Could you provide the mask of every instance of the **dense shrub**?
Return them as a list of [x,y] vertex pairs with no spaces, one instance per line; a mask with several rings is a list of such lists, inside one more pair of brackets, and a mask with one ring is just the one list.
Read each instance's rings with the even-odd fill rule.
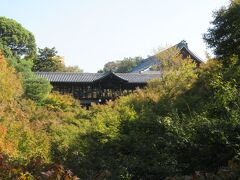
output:
[[24,85],[25,93],[26,97],[27,97],[35,101],[40,102],[47,98],[47,97],[50,92],[52,87],[49,82],[49,81],[43,78],[32,76],[30,77],[25,79],[23,85]]
[[15,99],[21,95],[22,91],[21,83],[19,82],[17,73],[16,73],[14,69],[8,66],[8,64],[1,53],[1,50],[0,52],[0,93],[0,102],[2,103],[5,101],[11,101]]
[[77,109],[81,109],[80,104],[80,102],[72,97],[71,95],[61,94],[57,92],[51,92],[47,97],[44,102],[45,108],[46,106],[49,110],[56,111],[64,112],[71,111],[75,111]]

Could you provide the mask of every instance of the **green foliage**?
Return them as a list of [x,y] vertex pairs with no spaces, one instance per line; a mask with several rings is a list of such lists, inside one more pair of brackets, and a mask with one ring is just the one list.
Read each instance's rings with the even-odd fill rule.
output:
[[[238,74],[230,73],[231,69],[236,69],[236,57],[232,57],[228,68],[224,67],[219,61],[212,60],[195,71],[195,64],[189,59],[183,59],[177,55],[172,62],[164,64],[162,79],[153,81],[144,89],[138,89],[135,93],[120,98],[105,105],[94,105],[88,111],[80,107],[77,101],[73,100],[70,96],[57,93],[52,93],[38,106],[30,100],[22,100],[2,115],[4,121],[0,125],[1,132],[0,141],[0,150],[22,163],[30,162],[28,157],[42,157],[44,162],[52,161],[59,163],[72,170],[82,179],[162,179],[168,176],[190,174],[198,171],[207,173],[217,171],[219,167],[227,166],[229,160],[239,156],[239,144],[240,102],[237,89],[239,84]],[[56,173],[44,171],[40,165],[34,170],[23,171],[22,175],[29,173],[33,176],[40,172],[46,172],[47,177],[55,177]],[[23,119],[19,122],[8,120],[11,119]],[[66,171],[60,171],[64,177]],[[16,108],[20,112],[13,112]]]
[[[238,109],[239,103],[238,87],[239,81],[234,73],[229,78],[229,73],[232,69],[232,68],[225,68],[221,63],[216,60],[210,60],[204,67],[203,65],[202,71],[199,76],[199,80],[194,89],[195,90],[203,95],[198,95],[199,104],[202,110],[208,112],[210,116],[219,116],[221,113],[221,116],[228,116],[228,113],[231,113],[231,110],[235,110]],[[233,66],[230,64],[228,65],[231,67]],[[195,94],[192,91],[191,94]],[[205,103],[206,100],[209,103]]]
[[11,57],[12,59],[13,55],[12,52],[9,47],[5,46],[7,45],[2,44],[2,41],[0,44],[0,49],[1,51],[5,56],[10,58]]
[[45,132],[40,130],[39,132],[34,132],[34,131],[38,130],[33,128],[27,123],[14,121],[14,124],[9,124],[6,120],[4,123],[8,130],[5,139],[10,140],[11,144],[12,151],[6,152],[11,157],[14,159],[17,159],[19,163],[24,163],[29,161],[29,158],[38,156],[44,158],[45,161],[50,161],[49,154],[50,149],[49,138]]
[[[49,154],[49,143],[47,135],[39,129],[36,131],[31,127],[31,123],[29,123],[28,114],[22,110],[22,105],[26,106],[21,99],[22,91],[21,83],[19,78],[13,68],[8,66],[7,62],[6,62],[1,55],[0,61],[1,65],[0,67],[1,71],[0,76],[1,76],[0,87],[2,88],[1,93],[0,99],[1,103],[0,108],[0,127],[1,131],[0,142],[0,151],[10,156],[11,158],[16,159],[20,162],[26,161],[30,157],[38,155],[44,157],[45,159],[49,159],[48,152]],[[28,102],[28,106],[32,105]]]
[[140,64],[143,60],[141,57],[136,57],[132,58],[131,57],[127,58],[122,59],[124,60],[112,61],[105,64],[103,70],[99,71],[100,72],[109,72],[124,73],[131,72],[133,68]]
[[[70,170],[66,170],[60,165],[49,163],[52,160],[51,155],[52,148],[51,144],[54,142],[53,134],[65,130],[69,127],[65,137],[68,141],[69,132],[74,132],[73,129],[79,132],[78,128],[72,123],[77,123],[74,118],[80,111],[77,109],[81,109],[74,100],[69,97],[60,97],[59,93],[57,95],[62,102],[60,102],[70,107],[63,106],[64,112],[59,111],[57,112],[53,111],[47,107],[35,105],[36,103],[28,99],[20,98],[22,94],[22,89],[20,79],[14,69],[7,64],[2,55],[0,57],[0,73],[1,79],[0,83],[1,91],[0,102],[1,100],[0,109],[0,129],[1,133],[0,138],[0,179],[73,179],[77,179]],[[46,80],[40,79],[36,80],[32,79],[34,84],[29,87],[36,87],[25,92],[30,92],[29,94],[38,99],[44,96],[42,92],[45,87]],[[54,128],[57,123],[60,130]],[[63,102],[68,99],[70,102]]]
[[13,100],[21,95],[22,91],[21,85],[19,81],[18,80],[18,76],[13,68],[9,67],[0,50],[0,93],[1,91],[0,98],[0,102],[8,101]]
[[72,72],[81,73],[84,71],[77,66],[65,66],[63,70],[61,71],[66,72]]
[[212,23],[213,27],[209,28],[208,33],[204,34],[204,39],[207,43],[209,47],[214,49],[214,51],[217,56],[221,60],[227,65],[228,63],[229,58],[230,58],[234,55],[238,55],[236,56],[240,57],[240,42],[239,38],[240,34],[239,30],[240,28],[240,4],[239,0],[236,0],[232,1],[228,8],[224,7],[214,13],[214,20]]
[[15,58],[8,58],[8,64],[14,68],[18,73],[18,75],[21,75],[21,81],[23,88],[23,92],[24,96],[33,100],[37,102],[43,101],[48,95],[50,92],[52,88],[49,82],[45,79],[37,77],[32,73],[31,69],[33,65],[33,62],[30,60],[24,59],[20,60],[20,61]]
[[18,73],[18,75],[20,75],[21,82],[23,87],[23,92],[24,96],[33,100],[37,102],[43,101],[46,98],[50,92],[52,88],[49,82],[45,79],[37,77],[32,73],[31,69],[33,64],[32,61],[23,59],[20,61],[19,61],[15,58],[10,58],[12,59],[8,59],[8,64],[12,66]]
[[30,32],[26,29],[20,24],[14,20],[6,18],[7,17],[0,17],[0,47],[7,59],[13,57],[11,56],[22,59],[20,58],[24,57],[30,59],[34,58],[36,53],[36,48],[35,39],[31,32]]
[[220,167],[216,173],[212,173],[196,171],[192,174],[194,175],[176,176],[178,175],[165,178],[165,180],[175,180],[192,179],[203,179],[207,180],[218,179],[226,180],[233,179],[239,179],[240,177],[240,164],[239,159],[233,159],[228,162],[228,166],[224,167]]
[[42,78],[34,76],[27,77],[29,78],[24,79],[23,87],[24,87],[25,96],[35,101],[40,102],[47,98],[47,97],[50,92],[52,88],[52,87],[49,81],[44,78]]
[[34,71],[53,72],[83,72],[76,66],[65,66],[63,57],[57,55],[57,51],[56,51],[55,47],[51,48],[46,47],[43,49],[38,48],[38,54],[36,58],[35,60],[34,58],[32,70]]
[[[172,153],[168,153],[174,146],[170,143],[176,143],[179,138],[180,140],[182,135],[174,125],[174,121],[167,117],[160,117],[155,110],[158,102],[163,95],[160,94],[161,90],[167,89],[169,83],[165,82],[166,86],[162,87],[159,85],[162,89],[160,90],[152,84],[154,88],[143,90],[143,92],[140,90],[135,94],[121,98],[114,103],[109,103],[105,106],[96,105],[91,108],[89,118],[84,126],[84,131],[82,130],[77,133],[71,143],[65,151],[62,150],[56,151],[64,154],[61,160],[66,162],[64,164],[68,167],[79,173],[78,175],[84,179],[92,179],[100,177],[104,178],[131,178],[135,179],[148,178],[162,178],[175,172],[177,166],[176,155]],[[196,75],[193,70],[194,64],[186,60],[175,67],[177,73],[166,72],[162,81],[168,81],[174,79],[175,86],[179,84],[179,88],[173,89],[173,96],[169,97],[167,92],[163,94],[169,99],[174,99],[185,91],[191,88],[191,84],[195,81]],[[179,74],[185,77],[181,82],[178,77]],[[173,84],[170,84],[169,89],[173,88]],[[153,95],[158,97],[154,100]]]
[[[196,171],[209,172],[214,172],[221,166],[226,166],[228,161],[236,156],[239,152],[239,122],[240,120],[239,97],[237,89],[239,82],[238,75],[228,73],[231,68],[225,68],[222,64],[215,60],[211,60],[205,65],[196,70],[195,65],[190,59],[183,59],[178,55],[170,62],[163,63],[163,74],[162,79],[150,82],[147,88],[142,90],[138,90],[133,94],[120,98],[113,103],[110,103],[105,106],[95,106],[91,108],[89,113],[85,120],[79,120],[85,124],[82,129],[74,133],[73,139],[66,145],[67,149],[58,151],[58,156],[64,163],[68,167],[74,170],[81,178],[86,179],[108,178],[113,179],[161,179],[174,174],[190,174]],[[235,64],[236,60],[232,59],[229,67],[236,68]]]
[[57,92],[53,92],[52,94],[51,92],[45,100],[44,103],[45,107],[46,107],[50,110],[56,111],[65,112],[73,111],[78,108],[80,109],[80,103],[79,101],[74,99],[71,95],[61,95],[61,94]]
[[77,180],[80,178],[78,178],[69,170],[64,169],[64,167],[60,165],[48,164],[44,163],[40,157],[34,158],[25,166],[23,166],[17,162],[11,161],[11,159],[7,156],[3,154],[0,154],[0,178],[6,180],[16,179],[23,180],[44,179],[42,180],[55,179],[73,180]]
[[[18,73],[22,75],[21,78],[23,86],[24,94],[27,97],[36,101],[40,101],[46,97],[51,89],[49,84],[46,80],[34,77],[31,71],[33,64],[32,59],[34,59],[36,55],[36,46],[34,36],[20,24],[13,20],[4,17],[0,17],[0,48],[6,57],[10,65],[15,68]],[[11,85],[14,89],[15,83],[14,85],[15,80],[7,82],[12,84]],[[12,92],[4,86],[3,86],[5,91]],[[13,73],[10,72],[8,76],[12,76]],[[3,78],[4,81],[8,79],[7,78]]]
[[7,60],[9,64],[10,65],[15,68],[16,71],[22,73],[23,75],[24,76],[28,74],[31,74],[31,69],[33,65],[33,62],[30,60],[23,59],[20,61],[19,61],[15,58],[8,58],[8,60]]
[[33,71],[38,71],[51,72],[58,71],[62,69],[64,65],[63,64],[62,59],[61,57],[57,55],[57,52],[55,48],[47,48],[47,47],[43,49],[38,49],[38,54],[36,59],[34,60]]
[[[88,111],[81,107],[79,103],[70,96],[57,93],[49,93],[51,89],[49,82],[44,79],[33,76],[30,70],[31,62],[17,59],[13,57],[9,58],[9,63],[19,71],[22,75],[25,96],[21,96],[22,90],[19,74],[0,56],[0,132],[0,178],[17,179],[76,179],[70,171],[66,171],[61,164],[70,169],[83,179],[163,179],[170,176],[177,179],[186,174],[194,174],[194,178],[200,177],[196,172],[202,172],[214,178],[230,179],[239,178],[240,114],[240,98],[239,93],[240,81],[240,72],[238,50],[229,51],[229,44],[221,46],[217,43],[216,48],[220,48],[222,52],[215,50],[221,59],[213,59],[196,69],[196,65],[189,58],[184,59],[176,52],[172,57],[168,51],[160,56],[162,61],[161,68],[163,73],[161,79],[151,81],[145,89],[137,89],[134,93],[103,105],[94,105]],[[222,26],[221,21],[234,19],[233,26],[238,14],[239,1],[235,0],[228,9],[220,10],[217,14],[215,22],[221,24],[216,24],[211,33],[219,28],[224,35],[222,41],[229,36]],[[44,62],[57,63],[49,68],[62,68],[63,63],[56,54],[56,50],[44,48],[38,56],[39,63],[35,60],[35,67],[47,68],[49,64]],[[118,72],[131,71],[125,67],[133,67],[132,64],[142,61],[137,58],[114,63],[105,71],[112,70]],[[12,52],[1,41],[0,45],[6,54]],[[218,167],[226,167],[226,171],[222,170]]]

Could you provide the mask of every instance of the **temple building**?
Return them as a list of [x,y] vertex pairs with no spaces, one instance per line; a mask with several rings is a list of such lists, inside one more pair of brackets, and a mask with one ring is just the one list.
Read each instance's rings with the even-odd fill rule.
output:
[[[71,94],[77,99],[79,99],[82,105],[91,105],[91,103],[104,103],[109,100],[113,100],[122,95],[128,94],[132,92],[137,88],[142,88],[146,86],[148,81],[153,80],[151,79],[161,78],[161,71],[150,71],[153,66],[161,64],[161,60],[158,60],[156,55],[148,58],[143,61],[143,63],[136,67],[129,73],[116,73],[112,72],[104,73],[79,73],[57,72],[35,72],[36,75],[48,79],[53,87],[53,90],[64,94],[66,93]],[[203,61],[199,58],[189,50],[186,41],[180,41],[182,42],[172,47],[176,47],[183,56],[184,57],[190,56],[196,63],[198,66]]]
[[[187,42],[184,40],[179,43],[162,51],[155,55],[151,56],[147,58],[139,65],[134,68],[133,67],[132,73],[136,73],[150,71],[152,70],[150,69],[161,64],[161,55],[165,53],[166,54],[171,54],[172,57],[178,54],[181,54],[183,58],[185,58],[190,57],[197,65],[198,66],[203,62],[200,58],[189,49],[188,46]],[[175,54],[176,52],[177,54]]]

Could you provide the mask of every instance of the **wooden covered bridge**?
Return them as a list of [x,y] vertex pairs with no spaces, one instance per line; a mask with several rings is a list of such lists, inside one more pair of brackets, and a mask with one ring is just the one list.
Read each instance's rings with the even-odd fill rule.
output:
[[115,73],[111,72],[107,73],[72,73],[50,72],[36,72],[35,74],[41,77],[43,77],[49,80],[53,87],[53,90],[64,94],[68,93],[72,94],[75,98],[80,100],[81,104],[85,105],[89,105],[92,103],[103,103],[109,100],[113,100],[119,96],[133,92],[137,87],[141,88],[145,86],[149,80],[156,78],[160,78],[161,74],[159,73]]

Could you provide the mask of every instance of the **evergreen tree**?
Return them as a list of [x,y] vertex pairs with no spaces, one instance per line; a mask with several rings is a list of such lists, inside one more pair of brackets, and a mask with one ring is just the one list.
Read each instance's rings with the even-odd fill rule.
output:
[[236,55],[240,58],[240,30],[239,32],[240,26],[240,0],[236,0],[232,1],[228,8],[224,7],[214,13],[214,19],[212,23],[213,27],[212,27],[208,29],[208,33],[204,34],[204,39],[210,48],[213,48],[215,55],[222,60],[226,65],[228,62],[227,58],[228,59],[234,55]]

